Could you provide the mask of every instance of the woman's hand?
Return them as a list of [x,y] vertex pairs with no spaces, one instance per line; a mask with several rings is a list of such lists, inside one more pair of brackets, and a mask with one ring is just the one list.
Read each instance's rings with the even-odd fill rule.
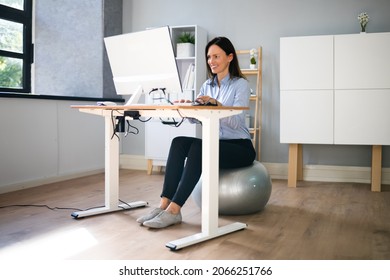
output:
[[203,105],[208,105],[208,104],[216,106],[222,106],[222,104],[218,101],[216,99],[212,98],[209,96],[202,96],[198,97],[195,101],[196,102]]
[[181,100],[176,100],[172,103],[192,103],[192,101],[190,100],[180,99]]

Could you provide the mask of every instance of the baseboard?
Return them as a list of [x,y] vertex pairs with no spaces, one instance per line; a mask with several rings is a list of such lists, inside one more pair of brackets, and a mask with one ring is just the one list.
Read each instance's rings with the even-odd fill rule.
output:
[[103,173],[105,169],[95,169],[97,170],[93,170],[76,173],[69,174],[58,176],[46,178],[39,179],[26,182],[19,183],[2,186],[0,188],[0,194],[16,191],[35,187],[43,185],[48,184],[59,182],[72,179],[88,176]]
[[[371,167],[340,166],[326,165],[305,165],[303,169],[303,180],[306,181],[334,182],[342,182],[365,183],[371,183]],[[267,169],[272,178],[277,179],[288,179],[288,163],[263,163]],[[382,184],[390,184],[390,168],[382,168]]]
[[120,157],[120,165],[119,165],[121,169],[144,170],[147,171],[147,161],[145,158],[145,156],[137,155],[121,154]]
[[[124,169],[143,170],[146,172],[148,164],[147,160],[144,156],[134,155],[133,155],[124,154],[120,155],[120,168]],[[154,161],[155,164],[152,171],[160,171],[162,167],[166,166],[164,161]]]

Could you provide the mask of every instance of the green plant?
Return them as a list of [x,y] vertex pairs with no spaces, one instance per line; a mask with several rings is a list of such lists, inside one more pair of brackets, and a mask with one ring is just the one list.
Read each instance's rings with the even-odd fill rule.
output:
[[178,38],[178,43],[188,43],[195,44],[195,36],[193,35],[189,32],[183,32]]
[[253,49],[250,50],[250,63],[252,64],[256,64],[257,50],[253,48]]
[[250,62],[252,64],[256,64],[256,60],[255,57],[251,57]]

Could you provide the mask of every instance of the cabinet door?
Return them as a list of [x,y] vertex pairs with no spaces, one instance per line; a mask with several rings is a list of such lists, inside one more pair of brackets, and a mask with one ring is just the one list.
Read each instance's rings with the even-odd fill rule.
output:
[[387,145],[390,145],[390,112],[389,108],[390,100],[390,89],[385,90],[335,90],[335,144]]
[[280,112],[281,110],[280,121],[280,143],[294,143],[327,144],[333,144],[333,90],[305,90],[303,91],[282,91],[281,95]]
[[168,132],[166,127],[162,125],[160,121],[156,120],[151,120],[145,124],[145,157],[148,159],[166,159],[168,154],[169,149],[171,140]]
[[339,35],[335,36],[335,89],[377,89],[390,88],[390,80],[389,76],[390,70],[390,33],[372,33],[368,34]]
[[186,121],[182,123],[179,127],[175,127],[167,125],[162,124],[159,120],[153,120],[145,123],[145,155],[146,159],[167,160],[168,155],[171,142],[176,136],[187,136],[196,137],[196,124],[192,124]]
[[280,86],[281,90],[321,89],[333,89],[333,36],[311,36],[309,37],[286,37],[280,39]]

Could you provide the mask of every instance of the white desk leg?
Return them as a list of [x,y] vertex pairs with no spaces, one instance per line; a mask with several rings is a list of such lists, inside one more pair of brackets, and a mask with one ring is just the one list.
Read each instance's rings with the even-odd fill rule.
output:
[[112,137],[114,130],[112,120],[111,112],[107,110],[105,117],[105,206],[84,211],[74,212],[71,216],[75,218],[80,218],[88,216],[123,210],[145,206],[148,204],[143,201],[139,201],[127,203],[122,204],[118,205],[119,197],[119,141],[116,136]]
[[217,116],[202,121],[202,138],[206,140],[202,142],[202,232],[191,236],[169,242],[165,245],[172,250],[176,250],[201,242],[221,236],[247,227],[247,225],[242,223],[234,223],[222,227],[218,227],[218,217],[219,173],[219,118]]

